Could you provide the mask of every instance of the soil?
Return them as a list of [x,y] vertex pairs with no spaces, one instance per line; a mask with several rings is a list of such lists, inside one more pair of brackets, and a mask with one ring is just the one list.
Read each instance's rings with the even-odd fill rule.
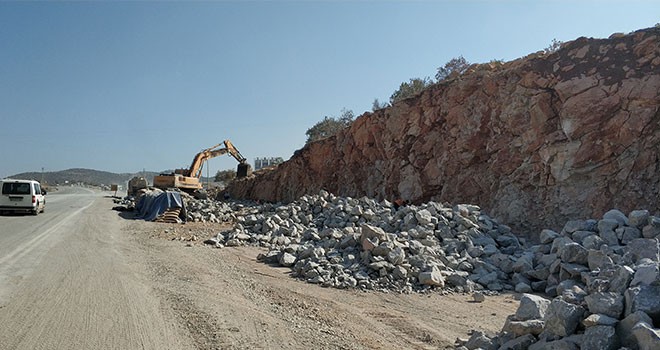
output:
[[426,294],[402,294],[325,288],[292,278],[288,268],[270,266],[257,261],[256,256],[265,250],[253,247],[217,248],[202,243],[222,229],[223,225],[194,223],[182,224],[155,223],[128,219],[127,213],[112,212],[112,200],[87,191],[72,189],[51,196],[47,212],[37,217],[0,217],[3,229],[0,262],[0,348],[5,349],[416,349],[450,349],[457,338],[467,338],[470,330],[475,329],[493,333],[500,330],[507,316],[514,313],[518,303],[511,294],[487,297],[484,303],[473,303],[470,295],[446,294],[436,291]]
[[147,266],[161,299],[167,302],[181,324],[185,326],[198,349],[248,349],[305,348],[340,349],[425,349],[452,348],[457,338],[467,338],[469,331],[475,329],[494,333],[502,329],[506,316],[514,313],[518,303],[511,294],[486,297],[484,303],[475,303],[470,295],[435,292],[424,294],[404,294],[325,288],[292,278],[288,268],[270,266],[257,261],[255,256],[267,250],[253,247],[226,247],[220,249],[205,245],[201,242],[226,227],[220,225],[193,223],[183,225],[161,224],[136,221],[127,226],[126,231],[132,235],[134,246],[147,261]]

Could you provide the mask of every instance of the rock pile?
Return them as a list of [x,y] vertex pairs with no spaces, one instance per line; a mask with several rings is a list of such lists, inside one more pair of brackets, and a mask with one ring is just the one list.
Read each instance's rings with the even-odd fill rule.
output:
[[599,220],[568,221],[560,233],[544,230],[541,235],[541,244],[526,249],[514,264],[526,266],[513,280],[529,286],[535,291],[544,292],[555,299],[550,300],[525,293],[516,314],[509,317],[501,333],[491,338],[481,332],[475,332],[461,348],[474,349],[617,349],[621,348],[650,350],[660,348],[660,218],[649,215],[649,211],[641,210],[632,211],[628,216],[617,210],[610,210]]
[[[567,222],[561,231],[543,230],[539,236],[539,243],[528,247],[505,226],[484,214],[474,205],[449,206],[431,202],[417,206],[398,207],[393,203],[366,198],[339,197],[322,190],[318,195],[307,195],[288,205],[267,204],[256,206],[216,204],[225,210],[223,215],[235,216],[236,224],[232,230],[220,233],[205,242],[219,246],[257,245],[271,249],[258,257],[264,262],[290,267],[293,275],[310,283],[339,288],[356,288],[403,292],[437,289],[464,292],[513,290],[523,293],[518,311],[507,319],[502,332],[492,337],[475,331],[470,338],[460,343],[459,348],[484,349],[660,349],[660,219],[643,210],[636,210],[627,215],[617,210],[608,211],[601,220],[576,220]],[[542,293],[553,300],[526,293],[533,292]]]
[[206,222],[217,223],[234,221],[235,217],[234,212],[241,209],[243,205],[237,204],[233,204],[233,206],[225,202],[216,201],[211,199],[197,199],[189,195],[183,195],[183,191],[182,196],[184,200],[187,212],[187,221],[192,222]]
[[292,267],[294,275],[311,283],[340,288],[359,288],[407,292],[437,287],[464,292],[486,289],[493,291],[512,290],[517,287],[511,283],[510,273],[520,273],[528,265],[515,263],[523,256],[522,244],[509,228],[484,214],[475,205],[459,205],[452,207],[433,202],[417,206],[398,207],[386,200],[380,202],[364,197],[359,199],[335,196],[322,190],[319,195],[307,195],[288,205],[267,204],[244,209],[242,215],[237,215],[237,223],[233,230],[221,233],[206,242],[218,246],[257,245],[270,248],[269,252],[259,257],[262,261]]

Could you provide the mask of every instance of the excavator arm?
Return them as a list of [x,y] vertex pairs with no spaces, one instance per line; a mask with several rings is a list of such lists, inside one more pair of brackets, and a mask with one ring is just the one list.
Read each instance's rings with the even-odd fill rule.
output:
[[[229,153],[233,157],[239,162],[239,170],[241,165],[247,165],[246,159],[231,142],[230,140],[225,140],[224,142],[203,150],[195,156],[187,174],[188,176],[200,178],[202,174],[203,163],[209,159]],[[217,148],[224,144],[225,148]]]

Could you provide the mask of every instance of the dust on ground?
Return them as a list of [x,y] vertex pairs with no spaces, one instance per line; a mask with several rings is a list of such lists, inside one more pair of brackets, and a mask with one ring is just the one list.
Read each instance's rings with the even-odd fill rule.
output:
[[518,303],[511,294],[488,297],[484,303],[473,303],[471,295],[435,292],[427,294],[404,294],[325,288],[292,278],[288,268],[270,266],[256,261],[256,255],[267,250],[254,247],[227,247],[219,249],[201,243],[227,227],[221,224],[193,223],[178,225],[137,221],[130,221],[123,229],[129,235],[136,253],[143,259],[162,307],[170,310],[198,349],[249,349],[303,348],[338,349],[435,349],[452,348],[457,337],[467,338],[470,330],[475,329],[494,333],[500,331],[507,315],[514,314]]

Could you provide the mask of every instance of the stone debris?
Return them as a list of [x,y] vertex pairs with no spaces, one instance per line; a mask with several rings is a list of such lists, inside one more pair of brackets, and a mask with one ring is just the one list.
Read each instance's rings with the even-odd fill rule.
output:
[[[520,274],[533,261],[523,257],[523,244],[508,227],[487,216],[476,205],[458,205],[453,207],[433,202],[417,206],[411,205],[397,208],[388,201],[378,202],[369,198],[338,197],[323,190],[317,195],[307,195],[288,205],[266,204],[251,207],[247,206],[231,213],[231,205],[221,204],[226,210],[223,215],[237,218],[233,230],[219,233],[209,243],[218,246],[254,245],[270,248],[269,252],[258,257],[266,263],[292,267],[292,275],[308,282],[336,288],[353,288],[405,292],[439,289],[463,292],[482,290],[486,293],[514,290],[516,283],[529,281],[521,276],[512,281],[512,276]],[[197,215],[195,209],[189,209],[189,217]]]
[[326,287],[353,288],[401,292],[448,291],[473,293],[474,302],[483,302],[490,293],[513,291],[522,293],[520,306],[516,313],[508,317],[500,333],[492,336],[475,331],[469,339],[457,342],[458,348],[478,349],[660,349],[660,219],[643,210],[634,210],[628,216],[617,210],[610,210],[599,220],[569,220],[560,232],[545,229],[540,232],[538,244],[528,245],[512,233],[510,228],[489,217],[474,205],[450,206],[434,202],[397,207],[389,202],[363,198],[339,197],[322,190],[318,195],[307,195],[288,205],[270,204],[257,205],[191,200],[189,216],[209,220],[211,213],[217,219],[236,220],[232,230],[219,233],[206,242],[218,247],[249,245],[266,247],[270,250],[257,258],[263,262],[291,268],[293,277]]
[[480,348],[509,349],[514,347],[526,349],[660,349],[660,237],[657,233],[644,236],[641,232],[656,232],[659,220],[644,210],[634,210],[628,216],[617,210],[610,210],[599,220],[579,220],[567,222],[560,233],[544,230],[540,236],[540,244],[525,248],[513,262],[516,267],[531,254],[532,259],[523,261],[526,269],[520,271],[520,276],[529,281],[533,291],[544,294],[551,299],[523,293],[517,313],[508,317],[500,333],[490,337],[475,333],[463,346],[472,349],[468,344],[478,344]]
[[185,203],[187,211],[187,222],[208,222],[213,223],[232,222],[236,219],[234,213],[242,209],[243,205],[239,203],[231,203],[212,200],[214,199],[198,199],[182,191],[181,195]]

